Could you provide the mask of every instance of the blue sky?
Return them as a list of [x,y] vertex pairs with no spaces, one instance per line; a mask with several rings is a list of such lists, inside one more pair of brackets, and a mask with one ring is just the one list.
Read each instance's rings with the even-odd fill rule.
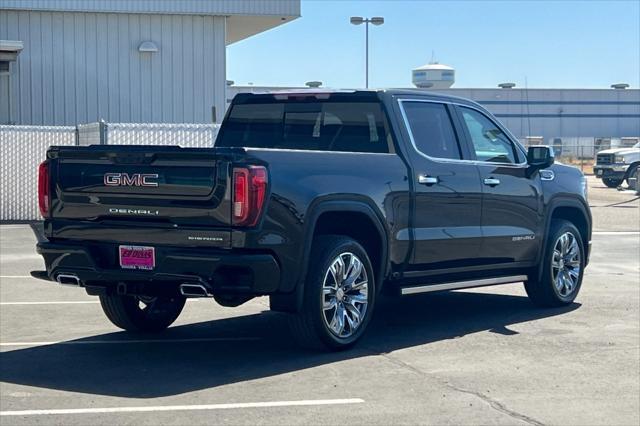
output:
[[299,86],[310,80],[320,80],[328,87],[364,87],[364,26],[354,26],[349,23],[349,16],[384,16],[385,24],[379,27],[370,26],[370,87],[407,87],[411,85],[410,69],[428,63],[434,50],[436,60],[456,68],[456,87],[495,87],[499,82],[513,81],[523,88],[526,76],[529,88],[607,88],[613,82],[626,82],[636,89],[640,84],[640,1],[413,1],[350,1],[302,0],[302,16],[297,20],[229,46],[227,53],[227,77],[241,86],[251,81],[255,85]]

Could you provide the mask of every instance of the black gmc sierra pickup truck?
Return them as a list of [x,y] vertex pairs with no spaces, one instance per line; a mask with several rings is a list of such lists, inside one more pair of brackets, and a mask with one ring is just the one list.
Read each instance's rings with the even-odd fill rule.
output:
[[159,146],[127,146],[51,147],[39,169],[39,202],[46,236],[36,248],[44,258],[47,270],[31,272],[35,277],[84,288],[89,295],[98,295],[106,316],[119,328],[139,332],[164,330],[178,317],[188,297],[212,297],[223,306],[237,306],[257,296],[269,295],[271,310],[290,313],[293,336],[308,346],[341,350],[354,344],[366,329],[381,291],[400,295],[523,282],[530,299],[539,306],[557,306],[571,303],[579,291],[590,252],[591,220],[585,178],[578,169],[554,163],[552,149],[546,146],[523,147],[487,110],[472,101],[415,90],[311,91],[236,95],[222,124],[214,148],[201,149]]

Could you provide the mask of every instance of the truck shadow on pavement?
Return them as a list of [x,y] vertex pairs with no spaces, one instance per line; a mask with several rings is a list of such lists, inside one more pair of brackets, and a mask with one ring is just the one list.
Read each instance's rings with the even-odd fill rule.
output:
[[132,398],[151,398],[167,396],[293,372],[343,360],[374,355],[459,337],[482,331],[501,333],[500,339],[511,339],[515,332],[507,326],[563,314],[578,308],[580,304],[575,303],[565,308],[551,309],[536,309],[526,297],[480,293],[453,292],[447,293],[415,296],[399,301],[384,301],[379,307],[362,342],[352,350],[338,353],[315,353],[300,349],[292,341],[284,314],[270,312],[172,327],[165,332],[147,337],[156,340],[251,337],[255,340],[103,344],[94,344],[87,341],[138,340],[144,337],[118,332],[94,336],[69,342],[87,342],[87,344],[57,344],[0,352],[0,381],[9,383],[82,393]]

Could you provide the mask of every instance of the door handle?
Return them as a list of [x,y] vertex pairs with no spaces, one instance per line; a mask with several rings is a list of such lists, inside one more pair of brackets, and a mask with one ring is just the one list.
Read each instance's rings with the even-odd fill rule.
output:
[[490,186],[496,186],[500,184],[500,180],[495,178],[485,178],[484,180],[484,184]]
[[438,183],[439,181],[438,177],[436,177],[425,175],[419,175],[418,178],[418,182],[425,185],[430,186]]

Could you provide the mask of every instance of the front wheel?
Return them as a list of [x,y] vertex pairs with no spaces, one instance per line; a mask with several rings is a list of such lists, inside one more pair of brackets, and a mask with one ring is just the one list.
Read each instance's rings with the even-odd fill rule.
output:
[[[635,165],[630,168],[627,173],[626,182],[630,189],[634,189],[636,188],[631,188],[631,181],[630,183],[631,178],[636,177],[637,179],[638,170],[639,166],[637,165]],[[638,185],[637,182],[636,185]]]
[[165,329],[175,321],[181,312],[185,304],[185,298],[181,297],[161,297],[118,295],[100,295],[100,301],[103,311],[111,322],[118,327],[128,331],[139,332],[157,332]]
[[585,258],[583,241],[580,233],[572,223],[564,220],[553,220],[550,229],[543,259],[542,274],[540,278],[535,274],[531,275],[525,285],[526,292],[534,304],[545,307],[557,307],[571,304],[575,299],[581,287],[585,264]]
[[622,184],[623,180],[624,179],[608,178],[603,178],[602,180],[605,185],[610,188],[616,188]]
[[376,290],[375,277],[369,257],[362,246],[350,238],[339,236],[321,236],[314,241],[310,258],[310,263],[304,289],[304,300],[301,312],[289,316],[291,329],[295,339],[305,348],[341,350],[353,346],[363,334],[371,318],[375,300]]

